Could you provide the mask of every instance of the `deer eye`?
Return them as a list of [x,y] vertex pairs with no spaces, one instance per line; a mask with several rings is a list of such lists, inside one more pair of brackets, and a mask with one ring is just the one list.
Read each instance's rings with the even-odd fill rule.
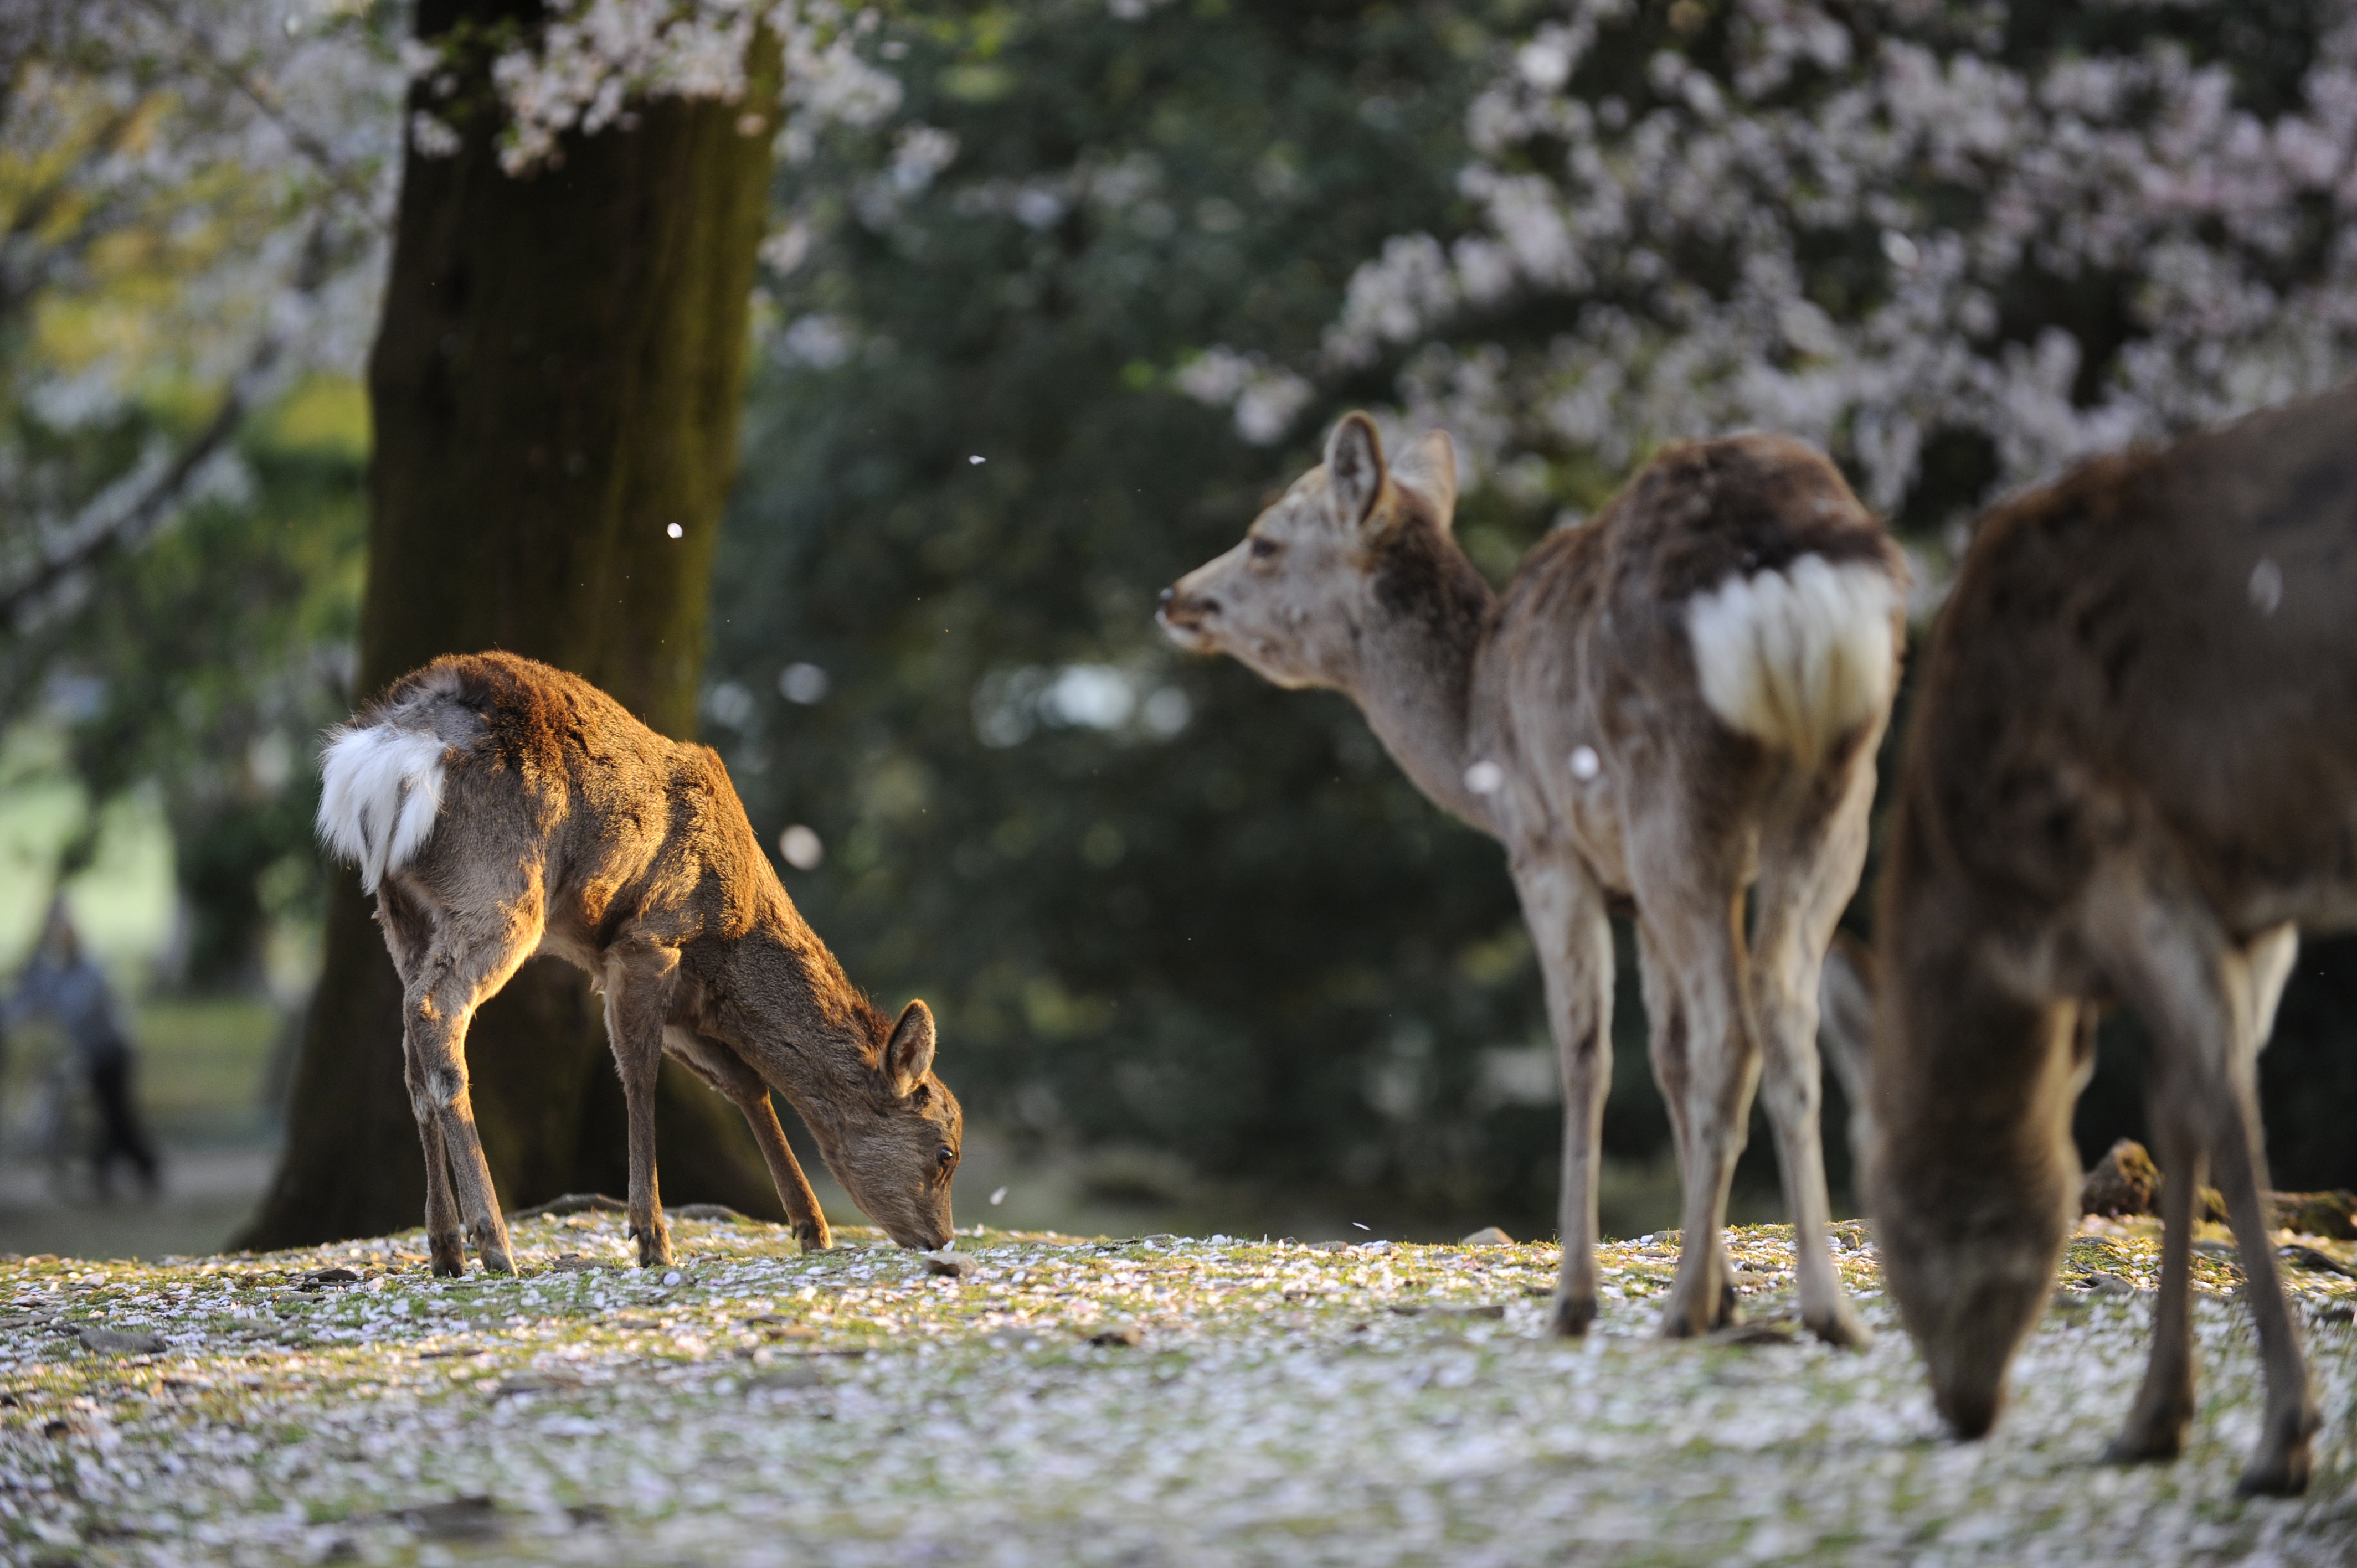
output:
[[1275,542],[1265,536],[1255,535],[1250,539],[1250,553],[1255,559],[1265,559],[1275,555],[1280,548]]
[[937,1157],[939,1165],[945,1169],[954,1165],[958,1159],[957,1152],[951,1146],[944,1144],[938,1149]]

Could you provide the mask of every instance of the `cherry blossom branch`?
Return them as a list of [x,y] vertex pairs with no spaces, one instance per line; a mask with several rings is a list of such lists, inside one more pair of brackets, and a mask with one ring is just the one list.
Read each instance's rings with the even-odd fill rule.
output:
[[[289,346],[292,329],[282,326],[265,329],[253,343],[210,417],[169,456],[145,463],[83,507],[71,521],[51,531],[40,548],[39,558],[0,585],[0,623],[19,628],[48,596],[71,579],[109,556],[142,545],[174,516],[191,482],[234,435],[270,386]],[[289,292],[298,301],[315,296],[335,273],[325,221],[319,220],[307,234]],[[281,312],[282,322],[298,313]]]

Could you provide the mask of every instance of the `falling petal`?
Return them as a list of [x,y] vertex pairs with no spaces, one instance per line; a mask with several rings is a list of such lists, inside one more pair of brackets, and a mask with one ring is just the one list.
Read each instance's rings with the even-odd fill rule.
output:
[[816,832],[805,825],[797,823],[787,827],[780,835],[780,855],[788,865],[800,871],[815,870],[825,857],[823,843]]
[[2254,567],[2248,581],[2248,593],[2251,604],[2264,616],[2271,616],[2280,606],[2284,590],[2284,577],[2280,566],[2270,558],[2263,557]]

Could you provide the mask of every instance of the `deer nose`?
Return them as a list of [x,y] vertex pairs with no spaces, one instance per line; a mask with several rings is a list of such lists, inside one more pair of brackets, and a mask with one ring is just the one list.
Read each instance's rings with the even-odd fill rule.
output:
[[1157,597],[1157,622],[1167,628],[1200,629],[1203,618],[1217,612],[1217,601],[1192,596],[1183,596],[1176,586],[1161,590]]

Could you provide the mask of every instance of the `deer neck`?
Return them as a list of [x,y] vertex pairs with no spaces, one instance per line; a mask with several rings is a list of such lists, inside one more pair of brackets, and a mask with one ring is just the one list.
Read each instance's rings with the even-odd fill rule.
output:
[[850,984],[832,954],[780,891],[775,908],[764,912],[753,937],[737,943],[732,952],[731,1011],[737,1015],[725,1033],[769,1082],[798,1107],[832,1105],[844,1095],[863,1092],[873,1071],[874,1017],[864,998]]
[[1423,792],[1444,809],[1483,831],[1497,832],[1491,795],[1479,794],[1468,784],[1468,771],[1482,759],[1475,755],[1480,664],[1497,621],[1497,597],[1448,532],[1419,519],[1379,548],[1354,677],[1347,688],[1392,757]]

